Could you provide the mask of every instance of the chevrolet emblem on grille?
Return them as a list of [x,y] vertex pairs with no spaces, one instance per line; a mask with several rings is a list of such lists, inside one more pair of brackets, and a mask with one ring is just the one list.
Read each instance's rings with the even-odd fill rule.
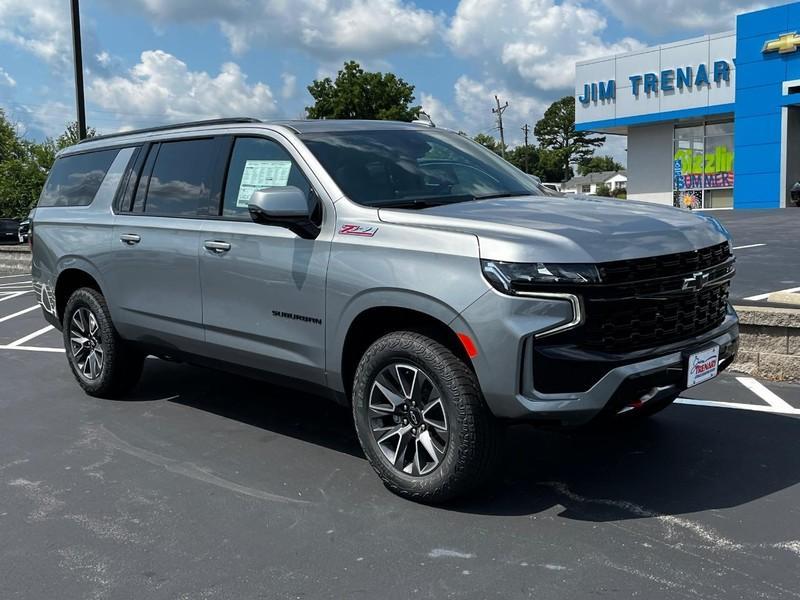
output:
[[686,290],[701,291],[709,279],[709,274],[702,272],[695,272],[692,276],[684,279],[682,286],[682,290]]

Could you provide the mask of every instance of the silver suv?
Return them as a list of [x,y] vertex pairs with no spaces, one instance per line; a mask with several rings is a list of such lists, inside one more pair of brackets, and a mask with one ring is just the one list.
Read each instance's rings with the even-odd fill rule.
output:
[[713,377],[733,360],[738,344],[737,317],[727,301],[734,260],[726,230],[714,219],[671,208],[629,201],[543,196],[534,180],[466,137],[424,124],[347,121],[262,122],[230,118],[94,138],[59,154],[32,219],[33,277],[46,318],[63,332],[68,362],[80,386],[92,396],[119,396],[136,385],[146,354],[229,369],[294,388],[322,393],[352,408],[356,432],[368,460],[391,491],[424,502],[444,501],[477,486],[492,474],[506,422],[524,421],[577,425],[596,420],[637,420],[667,407],[684,389]]

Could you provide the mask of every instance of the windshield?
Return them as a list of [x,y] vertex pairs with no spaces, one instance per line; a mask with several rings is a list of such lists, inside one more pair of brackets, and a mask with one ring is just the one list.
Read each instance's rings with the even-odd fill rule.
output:
[[489,150],[461,135],[434,129],[397,129],[393,130],[349,131],[306,134],[302,136],[302,140],[346,195],[357,204],[373,207],[401,207],[416,208],[488,198],[542,194],[532,179]]

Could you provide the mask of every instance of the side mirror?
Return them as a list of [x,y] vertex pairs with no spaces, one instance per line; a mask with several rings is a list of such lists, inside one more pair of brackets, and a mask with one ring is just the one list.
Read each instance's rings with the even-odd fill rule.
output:
[[252,193],[248,206],[248,210],[253,221],[261,224],[285,227],[302,238],[311,239],[315,238],[319,232],[319,227],[313,223],[306,196],[299,188],[292,186],[263,188]]

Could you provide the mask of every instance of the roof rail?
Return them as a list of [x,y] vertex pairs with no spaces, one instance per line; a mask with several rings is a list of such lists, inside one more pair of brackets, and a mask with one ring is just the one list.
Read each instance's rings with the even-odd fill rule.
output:
[[165,125],[102,135],[84,139],[79,142],[81,143],[118,137],[132,135],[187,128],[202,126],[231,124],[252,123],[261,123],[262,121],[258,119],[246,117],[237,117],[233,118],[223,118],[203,120]]

